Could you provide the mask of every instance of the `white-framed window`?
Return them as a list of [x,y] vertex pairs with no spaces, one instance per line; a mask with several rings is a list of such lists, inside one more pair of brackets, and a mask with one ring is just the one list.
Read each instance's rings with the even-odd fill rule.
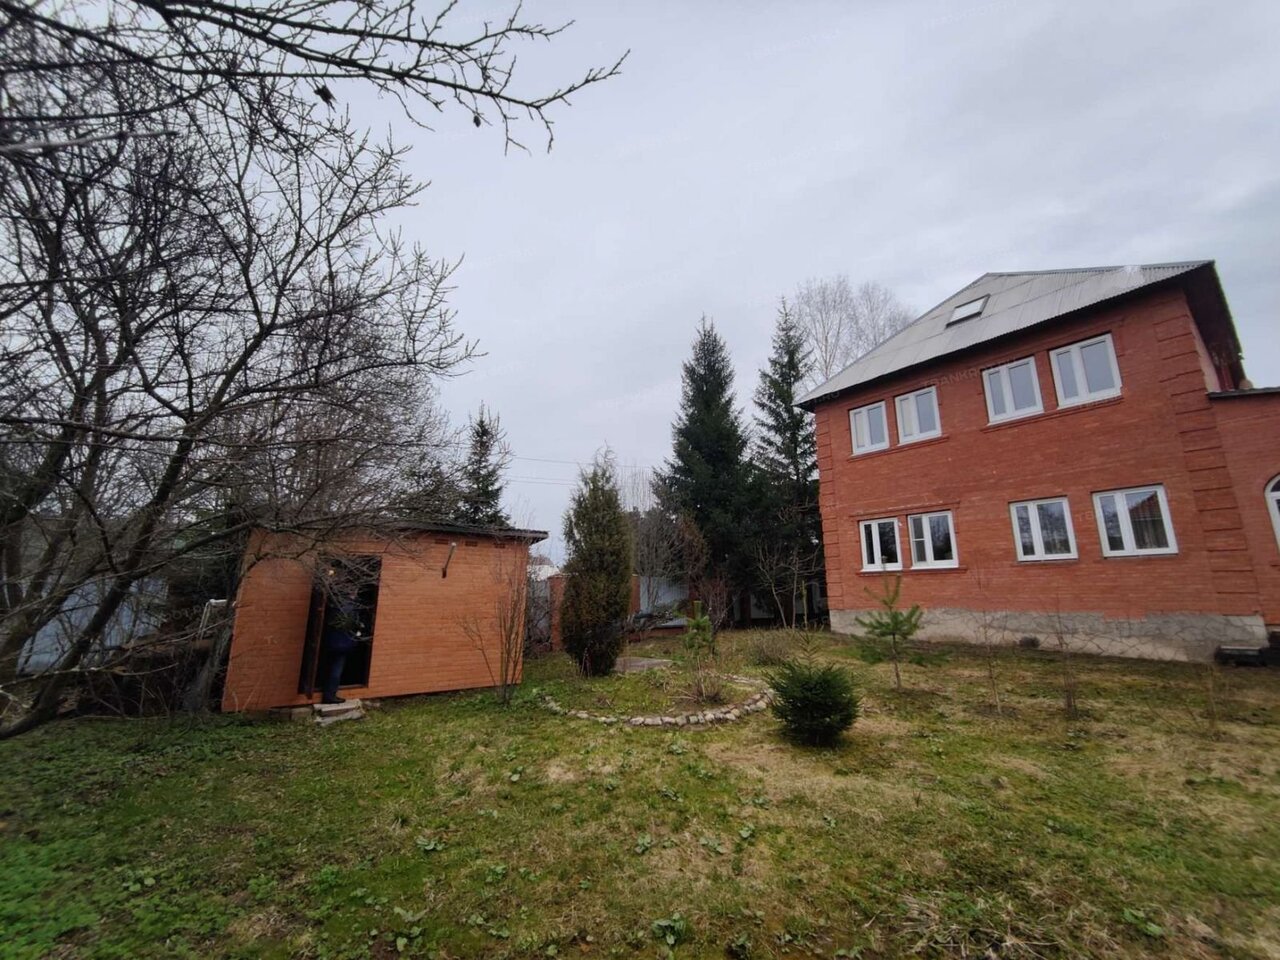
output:
[[1018,559],[1024,561],[1074,559],[1078,556],[1068,501],[1065,497],[1018,502],[1010,504],[1011,517]]
[[929,568],[956,567],[958,563],[952,515],[950,511],[908,516],[913,568]]
[[1177,553],[1177,546],[1165,491],[1161,484],[1143,487],[1094,493],[1094,501],[1103,556],[1139,556]]
[[896,518],[866,520],[860,523],[860,536],[862,549],[863,569],[868,571],[885,570],[902,570],[902,563],[898,533],[898,523]]
[[1280,548],[1280,475],[1270,481],[1266,488],[1266,498],[1278,545]]
[[899,442],[906,443],[927,439],[941,435],[941,430],[936,387],[931,386],[897,397],[895,401],[896,406]]
[[1042,413],[1043,407],[1034,357],[1029,357],[984,371],[984,383],[989,422],[994,423]]
[[1119,395],[1121,391],[1121,381],[1111,335],[1104,335],[1051,351],[1050,355],[1059,406],[1069,406],[1100,400]]
[[850,417],[853,453],[860,454],[888,448],[889,442],[886,414],[886,405],[884,401],[851,410]]

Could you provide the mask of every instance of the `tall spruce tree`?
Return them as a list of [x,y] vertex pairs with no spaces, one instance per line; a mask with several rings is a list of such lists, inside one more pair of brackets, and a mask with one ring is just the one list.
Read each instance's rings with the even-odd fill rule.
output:
[[500,506],[503,487],[501,476],[510,459],[499,418],[482,405],[478,415],[471,421],[469,452],[462,471],[462,492],[458,512],[458,521],[471,525],[506,528],[511,526],[510,519]]
[[813,362],[804,337],[785,301],[780,304],[769,358],[754,395],[755,409],[754,470],[756,519],[752,549],[757,586],[768,590],[784,609],[780,613],[794,616],[796,605],[803,605],[803,582],[820,571],[822,559],[815,428],[810,414],[795,405]]
[[745,460],[747,445],[746,431],[732,391],[734,377],[728,349],[710,321],[704,315],[695,337],[691,358],[683,364],[681,409],[673,426],[673,453],[655,482],[662,502],[668,512],[691,522],[706,545],[707,573],[733,588],[747,585],[751,568],[746,535],[751,501],[749,474]]
[[591,677],[611,673],[622,647],[624,622],[630,607],[632,572],[632,539],[630,526],[621,502],[614,462],[607,455],[596,459],[591,468],[581,473],[579,486],[574,492],[563,525],[568,558],[563,568],[566,580],[560,612],[562,642],[583,673]]

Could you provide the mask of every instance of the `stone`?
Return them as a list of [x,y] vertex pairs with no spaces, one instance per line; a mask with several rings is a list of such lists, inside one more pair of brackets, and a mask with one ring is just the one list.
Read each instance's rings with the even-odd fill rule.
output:
[[631,726],[640,726],[644,724],[644,717],[633,717],[628,721]]
[[688,724],[688,719],[686,715],[682,715],[675,719],[678,726],[684,726]]

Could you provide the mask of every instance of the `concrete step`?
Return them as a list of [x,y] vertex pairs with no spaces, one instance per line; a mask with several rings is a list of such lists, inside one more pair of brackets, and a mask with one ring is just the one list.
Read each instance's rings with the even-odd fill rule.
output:
[[312,709],[315,714],[323,716],[339,715],[351,712],[360,712],[363,708],[360,699],[349,699],[342,703],[331,704],[319,703],[312,704]]
[[357,699],[353,699],[337,704],[327,704],[319,703],[311,705],[315,722],[321,725],[326,725],[344,720],[364,718],[365,714],[361,701]]

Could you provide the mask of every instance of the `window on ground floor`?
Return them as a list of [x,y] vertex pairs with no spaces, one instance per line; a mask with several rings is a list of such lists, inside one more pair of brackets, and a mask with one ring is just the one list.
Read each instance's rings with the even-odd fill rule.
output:
[[937,568],[957,566],[957,556],[952,515],[949,511],[908,516],[913,568]]
[[1011,514],[1013,531],[1019,561],[1075,559],[1077,554],[1069,506],[1067,498],[1052,498],[1040,500],[1011,503]]
[[860,525],[863,570],[871,571],[880,570],[902,570],[902,565],[898,536],[898,524],[896,518],[862,521]]
[[1177,547],[1164,486],[1152,486],[1095,493],[1094,499],[1100,538],[1104,556],[1137,556],[1177,553]]

